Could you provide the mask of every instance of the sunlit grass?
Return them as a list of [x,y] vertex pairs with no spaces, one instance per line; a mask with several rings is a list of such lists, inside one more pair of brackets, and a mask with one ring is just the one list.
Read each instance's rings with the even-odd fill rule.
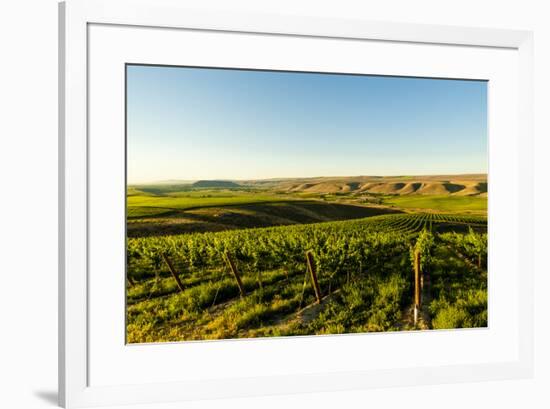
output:
[[457,211],[461,212],[466,211],[487,211],[487,197],[471,196],[430,195],[403,195],[401,196],[393,196],[385,198],[384,203],[386,204],[404,208],[412,208],[429,209],[445,211]]
[[273,194],[234,191],[194,191],[190,192],[178,192],[177,194],[164,196],[154,196],[139,194],[135,194],[127,196],[128,217],[139,217],[159,215],[167,213],[176,210],[186,210],[207,207],[239,205],[259,203],[266,203],[292,200],[294,198],[286,196]]

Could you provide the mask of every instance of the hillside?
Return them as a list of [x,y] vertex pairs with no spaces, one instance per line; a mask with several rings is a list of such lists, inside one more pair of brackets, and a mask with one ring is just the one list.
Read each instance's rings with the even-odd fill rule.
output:
[[131,187],[134,191],[128,191],[129,195],[137,189],[143,192],[161,195],[193,189],[243,189],[254,188],[288,194],[302,193],[309,194],[338,194],[361,193],[403,195],[446,195],[487,197],[487,174],[462,174],[458,175],[397,176],[353,176],[298,178],[266,179],[246,180],[199,180],[192,183],[181,181],[166,182],[148,185],[136,185]]
[[215,231],[353,219],[394,212],[428,211],[485,214],[487,210],[487,175],[395,176],[390,177],[370,176],[252,180],[231,181],[227,180],[201,180],[187,184],[177,181],[173,184],[137,185],[127,187],[127,198],[128,236],[133,237]]
[[226,230],[260,227],[324,222],[331,221],[355,219],[385,214],[401,213],[399,210],[379,207],[370,207],[336,203],[328,203],[320,201],[281,201],[283,202],[238,204],[226,206],[216,206],[191,209],[172,210],[161,215],[143,216],[136,218],[129,218],[127,226],[128,237],[142,237],[154,235],[163,235]]
[[267,181],[245,181],[246,185],[255,185],[268,186],[273,189],[287,193],[324,193],[328,194],[351,193],[391,194],[400,195],[426,195],[487,196],[487,174],[473,174],[471,175],[412,176],[365,176],[343,177],[327,177],[300,179],[286,179]]

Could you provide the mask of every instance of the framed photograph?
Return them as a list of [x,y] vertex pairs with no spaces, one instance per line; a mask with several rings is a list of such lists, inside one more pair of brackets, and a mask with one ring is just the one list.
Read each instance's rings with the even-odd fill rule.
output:
[[186,10],[176,0],[106,1],[70,0],[60,5],[60,381],[60,403],[66,407],[156,402],[530,377],[533,363],[532,332],[532,33],[521,31]]

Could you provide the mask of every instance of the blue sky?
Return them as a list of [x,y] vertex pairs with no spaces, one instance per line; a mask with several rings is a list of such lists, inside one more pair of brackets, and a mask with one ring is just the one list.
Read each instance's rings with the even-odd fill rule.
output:
[[479,81],[447,80],[369,76],[148,66],[127,66],[127,119],[128,183],[140,183],[167,180],[230,179],[254,179],[294,177],[372,175],[400,175],[482,173],[487,172],[487,83]]

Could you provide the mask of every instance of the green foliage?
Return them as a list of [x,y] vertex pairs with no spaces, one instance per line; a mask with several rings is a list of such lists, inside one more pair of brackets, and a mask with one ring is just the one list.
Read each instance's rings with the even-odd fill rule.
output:
[[444,211],[457,211],[461,212],[468,211],[487,211],[487,197],[468,196],[434,195],[401,195],[399,196],[391,196],[384,199],[384,203],[387,204],[405,208],[430,209]]
[[432,316],[432,327],[438,329],[481,327],[486,327],[488,318],[487,313],[487,272],[473,267],[472,262],[462,254],[463,249],[462,244],[478,239],[483,241],[482,235],[471,232],[465,235],[441,235],[442,244],[434,250],[434,260],[431,274],[432,280],[432,294],[434,299],[430,305],[430,312]]
[[[127,210],[129,218],[134,218],[156,216],[169,213],[175,210],[186,210],[205,207],[234,205],[256,203],[266,203],[292,200],[292,198],[268,193],[225,190],[194,190],[182,191],[181,189],[176,192],[164,191],[159,195],[143,192],[133,189],[127,193]],[[157,190],[151,189],[152,192],[158,193]]]
[[431,311],[434,316],[432,323],[434,329],[470,328],[479,327],[486,327],[488,322],[487,307],[487,292],[485,288],[484,290],[472,290],[462,291],[454,297],[454,302],[449,301],[444,297],[433,302],[430,307]]
[[321,334],[384,331],[395,329],[396,322],[401,318],[401,311],[406,302],[406,297],[409,285],[406,279],[398,272],[388,274],[370,275],[351,284],[344,285],[318,317],[307,326],[307,333],[317,333]]
[[[148,342],[227,338],[251,336],[272,336],[397,330],[407,328],[403,314],[411,300],[411,265],[408,259],[411,246],[421,252],[422,269],[429,267],[433,283],[433,301],[430,307],[434,328],[453,328],[483,325],[487,320],[486,295],[486,273],[482,274],[449,250],[448,245],[460,252],[482,251],[487,237],[473,231],[466,234],[450,233],[439,235],[428,231],[430,225],[483,225],[487,220],[481,217],[433,214],[394,214],[349,221],[312,224],[134,239],[127,240],[128,275],[135,284],[127,289],[128,342]],[[326,299],[317,314],[297,319],[300,308],[313,305],[315,298],[306,272],[305,255],[312,250],[322,294]],[[248,296],[240,299],[238,288],[222,255],[227,252],[233,257]],[[180,292],[163,259],[163,254],[170,259],[181,279],[185,291]]]
[[473,262],[477,262],[482,260],[486,260],[487,256],[487,246],[488,238],[487,233],[475,233],[470,226],[468,234],[458,234],[454,232],[446,233],[441,235],[441,240],[453,246],[462,254],[467,257]]
[[420,271],[426,272],[429,267],[432,260],[432,251],[435,244],[435,240],[434,236],[430,231],[425,228],[420,232],[416,241],[415,245],[411,247],[410,256],[414,269],[414,256],[417,252],[420,256]]

